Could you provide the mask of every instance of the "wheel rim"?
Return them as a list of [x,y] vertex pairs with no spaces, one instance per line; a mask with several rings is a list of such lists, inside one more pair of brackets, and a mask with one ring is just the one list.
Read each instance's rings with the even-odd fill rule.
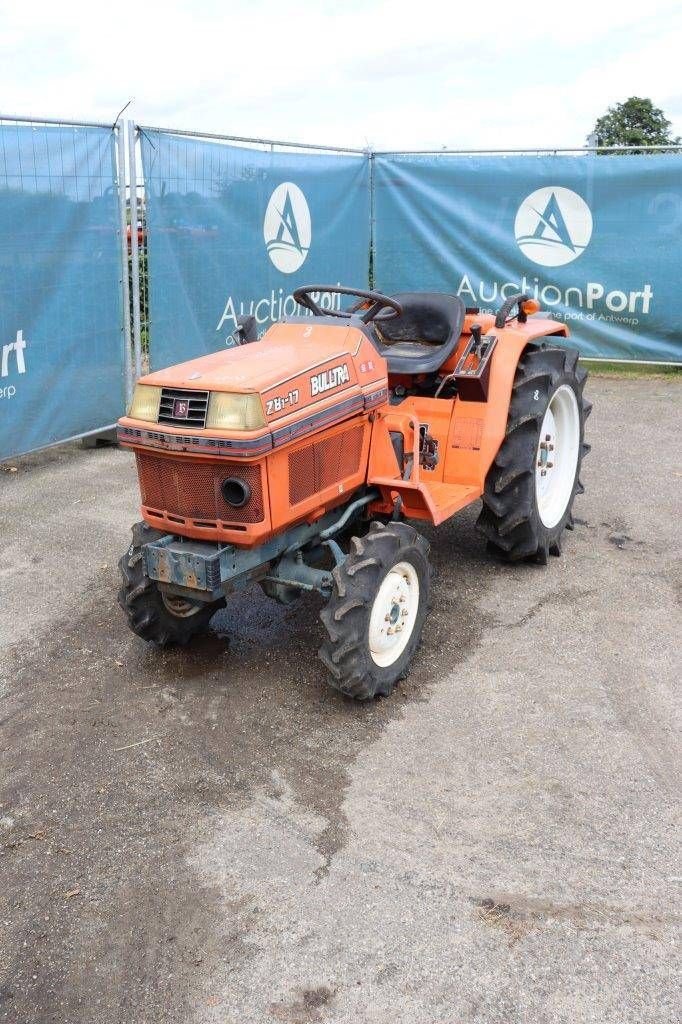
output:
[[177,595],[162,593],[162,599],[165,606],[170,613],[177,617],[190,617],[196,614],[203,606],[202,604]]
[[580,417],[577,399],[574,390],[568,385],[561,385],[552,396],[543,419],[537,453],[535,475],[536,501],[540,518],[545,528],[553,528],[562,518],[572,497],[578,459],[580,435]]
[[417,572],[411,563],[403,561],[393,566],[383,580],[372,606],[369,627],[369,646],[372,659],[379,667],[386,667],[395,663],[403,653],[414,631],[419,605],[419,596],[420,590]]

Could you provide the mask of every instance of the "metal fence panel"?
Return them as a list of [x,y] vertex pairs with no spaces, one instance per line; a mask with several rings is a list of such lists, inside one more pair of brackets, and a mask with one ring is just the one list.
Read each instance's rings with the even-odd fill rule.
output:
[[520,290],[539,298],[543,307],[568,323],[584,356],[682,362],[682,290],[678,279],[682,260],[682,153],[659,155],[595,156],[547,156],[375,155],[375,281],[380,291],[441,290],[460,294],[468,306],[495,309],[505,296]]
[[367,156],[273,151],[242,147],[155,130],[141,129],[141,145],[145,182],[149,261],[150,361],[154,369],[228,346],[239,314],[255,315],[260,333],[283,314],[301,313],[290,295],[297,286],[309,283],[366,285],[369,265],[370,229],[369,160]]
[[109,426],[121,413],[123,401],[123,359],[120,239],[114,133],[102,127],[0,123],[0,460]]

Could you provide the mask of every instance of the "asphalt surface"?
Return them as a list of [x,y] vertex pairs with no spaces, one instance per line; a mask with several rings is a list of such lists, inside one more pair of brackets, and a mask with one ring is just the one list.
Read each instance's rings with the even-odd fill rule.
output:
[[682,381],[655,379],[592,381],[585,496],[576,501],[577,527],[550,566],[505,567],[489,560],[469,509],[431,537],[435,600],[411,676],[390,700],[354,706],[330,690],[315,652],[323,634],[314,597],[285,610],[251,589],[214,618],[211,632],[183,650],[155,651],[130,633],[116,604],[117,562],[137,513],[133,459],[121,450],[66,447],[4,465],[0,479],[0,1021],[84,1024],[308,1024],[453,1024],[461,1022],[670,1022],[677,1020],[681,867],[677,835],[679,772],[681,401]]

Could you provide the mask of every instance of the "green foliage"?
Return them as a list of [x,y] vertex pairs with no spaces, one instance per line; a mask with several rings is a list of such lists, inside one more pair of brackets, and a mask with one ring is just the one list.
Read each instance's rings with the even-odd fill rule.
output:
[[655,364],[616,362],[611,362],[603,360],[591,360],[581,358],[580,363],[589,373],[591,377],[595,376],[602,377],[653,377],[668,376],[682,379],[682,365],[671,366],[663,364]]
[[[148,297],[149,293],[148,282],[148,268],[146,244],[142,243],[138,251],[138,257],[140,292],[141,347],[144,355],[148,355],[149,345],[149,306]],[[132,296],[132,258],[129,250],[128,267],[130,293]]]
[[660,108],[655,107],[649,98],[631,97],[624,102],[608,108],[608,112],[597,120],[594,130],[600,146],[631,146],[642,147],[641,152],[647,147],[655,145],[674,145],[680,142],[680,138],[670,135],[671,123]]

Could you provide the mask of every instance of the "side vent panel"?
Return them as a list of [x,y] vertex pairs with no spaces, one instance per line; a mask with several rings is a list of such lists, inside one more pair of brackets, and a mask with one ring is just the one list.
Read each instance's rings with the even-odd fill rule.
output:
[[315,495],[357,473],[360,467],[364,430],[364,425],[359,425],[291,452],[288,457],[289,481],[289,503],[293,506]]

